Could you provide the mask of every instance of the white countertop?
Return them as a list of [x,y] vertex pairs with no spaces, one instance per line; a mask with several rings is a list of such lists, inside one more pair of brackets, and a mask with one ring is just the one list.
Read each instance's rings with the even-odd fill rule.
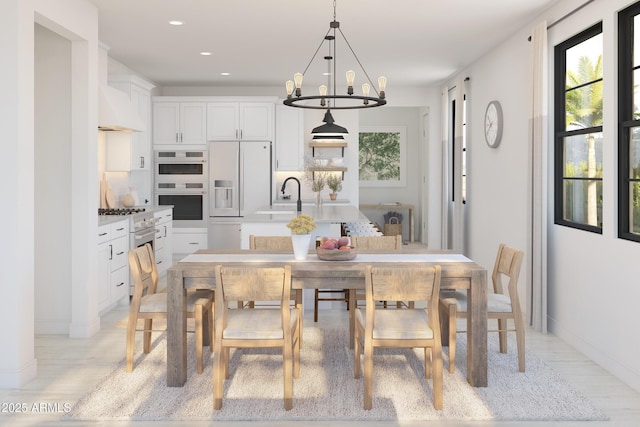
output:
[[[369,220],[356,206],[334,204],[336,205],[324,205],[319,208],[312,206],[302,206],[302,213],[312,216],[316,223],[358,222],[369,222]],[[259,209],[253,214],[245,215],[240,221],[247,223],[267,222],[272,223],[276,222],[287,223],[298,214],[295,203],[292,205],[283,205],[269,206]]]

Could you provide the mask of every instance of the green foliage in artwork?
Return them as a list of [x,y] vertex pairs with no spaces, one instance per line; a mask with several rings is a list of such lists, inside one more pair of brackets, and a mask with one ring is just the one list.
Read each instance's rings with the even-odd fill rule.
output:
[[362,181],[377,181],[400,180],[400,133],[396,132],[364,132],[359,134],[359,179]]

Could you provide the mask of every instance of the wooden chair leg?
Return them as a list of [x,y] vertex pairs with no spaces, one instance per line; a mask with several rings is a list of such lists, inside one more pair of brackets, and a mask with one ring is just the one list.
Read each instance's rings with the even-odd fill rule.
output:
[[144,353],[148,353],[150,352],[151,344],[152,333],[153,321],[152,319],[145,319],[144,323],[143,340],[143,351]]
[[[294,368],[293,375],[296,379],[300,377],[300,340],[301,339],[297,338],[294,343],[293,359]],[[297,330],[296,333],[297,335]]]
[[318,320],[318,306],[319,290],[317,289],[315,289],[314,296],[314,322],[317,322]]
[[502,353],[506,354],[507,352],[507,320],[505,319],[498,319],[498,329],[500,353]]
[[213,406],[214,410],[218,410],[222,408],[223,386],[225,377],[224,366],[225,362],[224,359],[224,350],[221,344],[221,339],[215,342],[213,373]]
[[357,325],[356,325],[354,333],[354,378],[359,379],[361,375],[361,359],[360,355],[362,350],[359,330]]
[[195,324],[196,344],[196,348],[197,370],[198,374],[202,373],[203,369],[203,309],[204,309],[202,304],[196,304],[194,308],[195,314]]
[[373,366],[373,346],[371,342],[365,338],[364,343],[364,409],[368,410],[372,409],[372,388]]
[[215,308],[213,302],[208,313],[208,319],[210,335],[210,350],[212,354],[214,351],[215,336],[214,321],[214,312]]
[[126,372],[133,372],[133,359],[135,343],[135,337],[137,322],[137,317],[130,314],[128,321],[126,341]]
[[434,406],[436,410],[443,410],[443,369],[441,348],[435,348],[430,351],[432,358],[433,384]]
[[449,308],[449,372],[454,374],[455,370],[456,344],[457,320],[457,309],[456,305],[450,305]]
[[519,370],[521,372],[525,372],[525,333],[524,324],[522,319],[515,318],[515,323],[516,335],[518,356]]
[[293,387],[292,364],[292,350],[291,341],[289,341],[289,345],[285,345],[283,349],[283,364],[284,386],[284,406],[285,410],[291,410],[293,406],[292,395],[293,397]]

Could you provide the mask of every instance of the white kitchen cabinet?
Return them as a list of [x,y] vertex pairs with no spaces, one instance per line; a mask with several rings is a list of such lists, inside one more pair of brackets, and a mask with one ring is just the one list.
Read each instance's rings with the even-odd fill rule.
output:
[[304,147],[303,143],[304,139],[304,117],[303,110],[282,105],[278,105],[275,112],[276,114],[275,165],[276,170],[281,171],[302,171],[304,168]]
[[154,98],[153,105],[153,142],[154,146],[169,146],[169,145],[198,147],[202,148],[206,146],[207,136],[206,132],[207,124],[206,103],[202,102],[169,102],[158,100],[162,98]]
[[109,85],[126,93],[145,124],[145,130],[138,132],[106,132],[106,170],[113,171],[149,170],[151,163],[151,119],[150,115],[151,105],[150,91],[155,86],[136,76],[110,76]]
[[201,249],[207,249],[207,244],[208,232],[206,228],[173,228],[173,254],[186,255]]
[[100,312],[104,312],[111,308],[124,298],[128,297],[129,289],[129,274],[128,261],[129,239],[129,224],[128,220],[116,222],[98,227],[98,259],[97,284],[98,308]]
[[274,135],[274,104],[267,102],[209,102],[207,105],[207,139],[210,141],[248,140],[269,141],[273,141]]
[[158,219],[155,226],[156,230],[154,245],[154,252],[158,273],[159,274],[165,273],[172,264],[173,246],[173,209],[166,209],[160,211],[154,212],[154,217]]

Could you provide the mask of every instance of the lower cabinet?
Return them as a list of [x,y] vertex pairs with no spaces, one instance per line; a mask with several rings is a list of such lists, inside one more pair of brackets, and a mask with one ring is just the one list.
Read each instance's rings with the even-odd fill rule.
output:
[[97,284],[98,306],[99,312],[104,312],[116,305],[118,302],[128,296],[129,292],[129,274],[128,261],[129,239],[129,222],[127,220],[101,226],[98,229],[98,273]]
[[226,249],[233,250],[241,248],[241,221],[223,221],[215,220],[209,222],[208,237],[208,249]]
[[208,233],[206,228],[173,228],[173,254],[186,255],[201,249],[207,249],[207,245]]
[[173,209],[166,209],[165,210],[154,212],[154,217],[158,219],[155,226],[156,230],[154,245],[154,254],[159,276],[160,275],[164,274],[172,264],[173,252]]

